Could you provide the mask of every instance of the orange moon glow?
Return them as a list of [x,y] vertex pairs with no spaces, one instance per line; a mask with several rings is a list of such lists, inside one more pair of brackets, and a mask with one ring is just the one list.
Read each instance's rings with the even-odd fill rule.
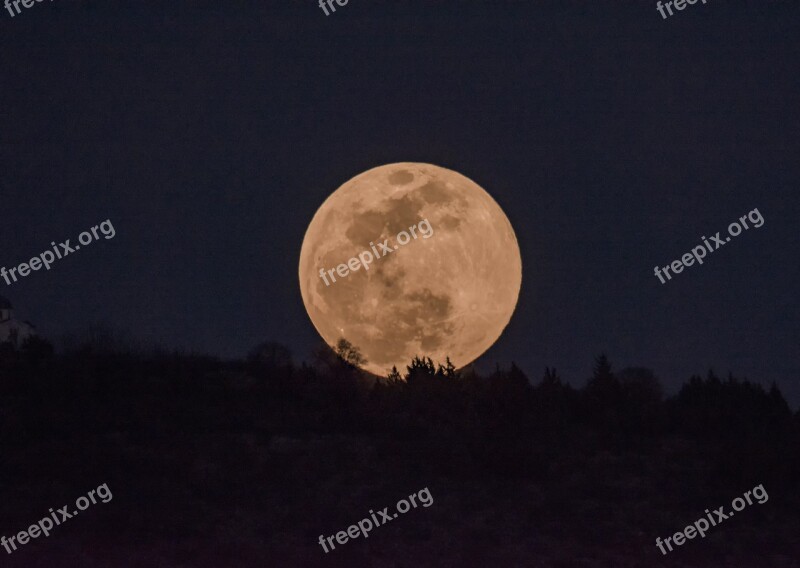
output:
[[478,184],[454,171],[425,163],[395,163],[371,169],[346,182],[323,202],[307,229],[300,254],[299,277],[303,302],[314,325],[327,344],[333,347],[341,337],[359,348],[368,361],[364,370],[383,376],[395,365],[401,372],[415,355],[431,357],[435,362],[443,362],[448,355],[456,367],[463,367],[481,355],[498,339],[516,307],[522,276],[520,250],[511,224],[497,203]]

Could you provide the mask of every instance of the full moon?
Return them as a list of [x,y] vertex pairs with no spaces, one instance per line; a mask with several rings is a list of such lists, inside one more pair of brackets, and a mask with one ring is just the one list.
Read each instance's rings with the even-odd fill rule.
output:
[[358,348],[368,361],[362,368],[377,375],[386,375],[393,365],[403,372],[414,356],[426,356],[443,364],[447,356],[458,369],[468,364],[485,352],[500,336],[516,307],[522,279],[521,257],[516,237],[508,218],[491,196],[473,181],[454,171],[426,163],[394,163],[371,169],[345,182],[322,204],[309,225],[301,249],[299,271],[301,293],[307,311],[319,334],[333,348],[342,337]]

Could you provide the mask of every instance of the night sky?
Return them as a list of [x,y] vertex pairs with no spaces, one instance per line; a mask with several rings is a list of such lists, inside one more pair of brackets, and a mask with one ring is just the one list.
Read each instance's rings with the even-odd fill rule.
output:
[[[0,280],[0,291],[50,339],[100,321],[149,341],[231,357],[243,355],[260,340],[279,340],[305,359],[320,340],[304,310],[296,271],[303,235],[316,209],[340,184],[372,166],[401,161],[429,162],[461,172],[485,188],[503,208],[515,229],[522,253],[523,283],[517,311],[497,344],[481,359],[483,369],[515,361],[536,381],[547,364],[578,386],[589,376],[594,356],[605,351],[616,367],[651,367],[671,393],[692,374],[713,370],[765,382],[776,380],[795,409],[800,403],[798,270],[800,42],[800,5],[795,2],[698,2],[664,21],[652,2],[457,2],[352,0],[327,18],[313,0],[282,2],[142,2],[57,0],[38,3],[14,17],[0,11],[0,266],[12,267],[109,218],[116,238],[98,242],[8,287]],[[671,262],[756,207],[766,221],[662,285],[652,271]]]

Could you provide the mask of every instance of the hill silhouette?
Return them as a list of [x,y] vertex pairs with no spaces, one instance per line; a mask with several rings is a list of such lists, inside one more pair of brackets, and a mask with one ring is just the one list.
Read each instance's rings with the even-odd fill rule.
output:
[[[634,367],[615,372],[607,356],[599,356],[585,388],[574,389],[549,367],[535,383],[515,364],[485,376],[419,355],[403,370],[378,379],[358,371],[361,355],[357,347],[341,341],[336,351],[320,348],[311,364],[295,364],[288,349],[272,341],[255,347],[244,361],[226,361],[201,355],[136,348],[99,333],[82,337],[58,353],[43,339],[0,349],[0,534],[12,535],[103,482],[115,493],[108,505],[95,506],[45,539],[36,539],[4,559],[9,566],[385,566],[777,566],[797,566],[800,551],[800,412],[792,412],[776,385],[768,389],[736,377],[690,377],[678,394],[666,398],[652,370]],[[422,487],[428,487],[435,502],[326,555],[317,543],[319,534],[333,534]],[[665,556],[655,546],[656,537],[667,537],[761,483],[769,494],[769,502],[749,507],[732,519]]]

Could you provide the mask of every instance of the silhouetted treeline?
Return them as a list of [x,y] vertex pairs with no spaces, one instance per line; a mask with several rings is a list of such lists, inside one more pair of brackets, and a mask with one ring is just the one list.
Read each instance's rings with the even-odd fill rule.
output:
[[[549,367],[533,382],[515,363],[486,375],[420,356],[380,379],[358,370],[364,359],[357,347],[342,340],[333,351],[324,346],[317,350],[311,363],[296,364],[287,348],[271,341],[257,346],[241,362],[159,349],[132,349],[101,335],[72,342],[57,353],[45,340],[35,339],[16,349],[0,345],[0,443],[7,458],[29,454],[31,447],[51,448],[57,439],[71,446],[61,470],[79,481],[87,459],[94,469],[111,472],[106,480],[144,498],[156,493],[169,509],[177,508],[190,518],[198,501],[224,510],[237,493],[268,508],[278,502],[296,507],[269,521],[274,531],[287,522],[307,523],[299,496],[319,482],[335,495],[337,484],[372,483],[378,476],[388,488],[442,480],[453,487],[486,486],[498,494],[533,483],[544,492],[541,513],[552,517],[582,515],[587,503],[597,502],[626,511],[626,515],[678,508],[681,521],[689,522],[694,511],[725,501],[761,483],[779,497],[771,511],[797,511],[800,497],[800,412],[793,413],[776,385],[770,388],[732,377],[691,377],[675,396],[665,397],[658,380],[648,368],[615,369],[604,354],[595,360],[585,387],[576,390]],[[29,469],[0,469],[0,484],[46,484],[30,480]],[[149,530],[126,513],[107,522],[119,530]],[[314,513],[335,527],[348,521],[330,505],[331,512]]]
[[799,472],[796,456],[785,455],[783,449],[800,439],[800,412],[793,414],[776,384],[766,391],[759,385],[732,377],[722,380],[710,371],[705,379],[693,375],[676,396],[664,398],[661,386],[650,369],[632,367],[615,373],[605,354],[596,358],[592,375],[583,389],[575,389],[562,380],[555,369],[546,368],[541,379],[534,384],[516,364],[483,377],[472,371],[458,372],[448,360],[440,366],[424,356],[413,359],[402,373],[395,369],[386,377],[378,378],[360,371],[357,366],[365,361],[356,347],[342,340],[334,351],[324,346],[316,351],[313,364],[294,365],[289,349],[272,341],[254,347],[245,361],[222,361],[218,358],[160,350],[134,350],[104,333],[84,337],[57,356],[49,343],[36,337],[16,351],[7,345],[0,348],[0,390],[1,394],[51,393],[105,396],[145,393],[196,398],[245,395],[270,407],[293,404],[299,418],[304,413],[314,418],[301,421],[308,430],[354,432],[403,440],[427,440],[452,454],[447,463],[456,468],[468,465],[457,460],[477,460],[482,468],[498,467],[507,472],[529,473],[541,468],[540,454],[523,451],[530,447],[549,452],[566,443],[588,444],[613,451],[640,450],[673,436],[710,443],[737,456],[741,447],[763,460],[782,462],[772,471]]

